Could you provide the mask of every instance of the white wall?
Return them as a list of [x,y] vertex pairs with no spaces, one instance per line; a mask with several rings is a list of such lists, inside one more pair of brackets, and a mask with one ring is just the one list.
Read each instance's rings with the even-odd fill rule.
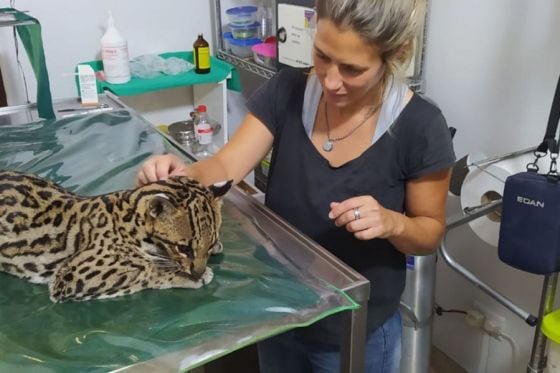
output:
[[[490,156],[497,155],[537,145],[543,136],[557,79],[560,72],[560,3],[556,0],[481,0],[461,1],[431,0],[431,9],[426,56],[426,94],[439,103],[450,125],[458,129],[454,142],[458,157],[477,151]],[[521,272],[501,263],[497,257],[497,250],[479,239],[465,226],[450,234],[448,245],[458,261],[527,311],[537,314],[542,284],[542,277]],[[462,317],[455,314],[437,317],[434,326],[434,343],[470,372],[512,372],[509,367],[511,349],[505,341],[489,340],[477,331],[465,326]],[[499,317],[504,318],[504,331],[513,336],[523,351],[514,372],[524,372],[529,358],[534,331],[516,316],[455,273],[440,259],[438,264],[436,301],[445,308],[471,309],[475,301],[482,302]],[[450,214],[457,214],[461,210],[457,199],[452,198],[449,204]]]
[[[42,24],[43,41],[53,98],[76,97],[77,93],[73,76],[67,75],[74,72],[76,63],[100,59],[100,39],[106,27],[107,10],[111,10],[116,22],[116,26],[127,39],[131,58],[145,54],[190,50],[198,32],[203,32],[211,43],[212,28],[210,14],[210,1],[192,0],[122,0],[118,1],[102,0],[91,1],[79,0],[15,0],[15,9],[28,10],[30,15],[38,19]],[[153,123],[169,123],[187,118],[188,113],[192,108],[192,88],[178,88],[122,99],[128,104],[142,113]],[[11,28],[0,28],[0,66],[7,90],[9,105],[26,103],[23,83],[15,62],[15,51]],[[20,59],[24,66],[32,102],[36,102],[36,83],[25,52],[21,46]],[[0,7],[10,7],[10,0],[0,0]]]
[[[432,0],[426,55],[426,93],[441,105],[450,125],[459,129],[454,143],[458,157],[477,150],[494,156],[538,144],[545,127],[555,83],[560,70],[560,3],[556,0],[480,0],[462,1]],[[192,0],[166,0],[158,1],[122,0],[118,1],[100,0],[16,0],[16,9],[27,10],[42,22],[43,38],[53,97],[57,98],[77,96],[73,78],[64,74],[72,73],[77,62],[99,59],[99,41],[104,29],[107,9],[112,9],[119,30],[127,37],[131,58],[142,54],[191,49],[196,33],[211,34],[210,1]],[[528,311],[537,314],[542,279],[507,267],[497,259],[496,249],[484,244],[465,227],[450,235],[449,245],[454,255],[461,263]],[[436,318],[433,342],[470,372],[509,372],[510,349],[506,343],[487,339],[478,332],[465,326],[461,316],[447,315]],[[472,308],[475,301],[481,302],[504,319],[504,331],[514,337],[521,347],[522,352],[516,372],[524,372],[531,346],[534,330],[450,269],[440,260],[438,265],[437,302],[445,308]],[[155,123],[168,123],[185,118],[192,102],[192,90],[184,88],[137,96],[124,100]],[[23,103],[25,99],[22,82],[16,67],[11,29],[0,29],[0,64],[11,104]],[[23,50],[21,55],[29,85],[31,101],[35,101],[35,82]],[[448,206],[451,213],[459,213],[458,201],[452,198]],[[0,7],[9,7],[9,0],[0,0]],[[228,0],[237,6],[238,0]]]

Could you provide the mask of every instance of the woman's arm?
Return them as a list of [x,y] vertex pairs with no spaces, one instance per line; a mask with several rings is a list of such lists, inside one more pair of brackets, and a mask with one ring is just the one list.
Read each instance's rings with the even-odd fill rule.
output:
[[439,246],[440,241],[445,231],[445,224],[446,204],[449,188],[450,170],[445,170],[409,181],[406,185],[405,207],[406,215],[394,212],[398,227],[397,232],[388,239],[401,252],[412,255],[425,255],[433,253]]
[[[410,181],[406,183],[405,206],[406,215],[401,213],[386,209],[372,196],[360,196],[351,198],[339,203],[335,202],[331,204],[331,211],[329,215],[334,220],[337,226],[344,226],[348,231],[353,232],[356,238],[363,240],[367,240],[375,238],[386,238],[400,251],[406,254],[417,255],[424,255],[432,253],[437,249],[445,229],[445,209],[450,177],[450,170],[443,170]],[[353,213],[356,208],[360,213]]]
[[241,125],[231,139],[212,157],[190,164],[186,164],[179,158],[173,155],[160,155],[152,157],[144,163],[138,174],[138,183],[142,185],[151,182],[164,179],[170,176],[179,175],[189,176],[207,185],[226,180],[232,180],[236,183],[242,180],[266,155],[272,146],[273,136],[267,127],[255,116],[250,113],[245,116]]

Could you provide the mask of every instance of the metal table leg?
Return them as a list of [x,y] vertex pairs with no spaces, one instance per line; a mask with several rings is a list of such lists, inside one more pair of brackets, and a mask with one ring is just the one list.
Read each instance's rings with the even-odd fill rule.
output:
[[401,299],[400,311],[403,319],[403,331],[402,350],[401,373],[428,373],[429,369],[432,340],[432,334],[431,327],[433,316],[436,270],[436,254],[431,254],[433,255],[413,257],[414,263],[413,268],[407,270],[407,281],[405,290]]
[[558,278],[558,272],[545,276],[539,310],[538,319],[538,323],[536,327],[530,361],[527,367],[526,373],[543,373],[546,366],[547,360],[546,349],[547,339],[541,330],[542,321],[544,316],[552,311],[554,306],[554,300]]
[[363,373],[365,368],[364,364],[365,360],[365,346],[367,322],[367,302],[363,302],[358,309],[343,313],[343,331],[341,349],[341,372],[346,373]]

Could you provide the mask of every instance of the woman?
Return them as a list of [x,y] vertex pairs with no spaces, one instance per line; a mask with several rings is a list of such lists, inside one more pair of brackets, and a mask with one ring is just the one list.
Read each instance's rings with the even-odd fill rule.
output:
[[[317,2],[317,26],[314,44],[314,69],[284,69],[256,91],[248,103],[249,112],[236,134],[215,156],[188,166],[172,155],[157,156],[147,160],[137,176],[141,184],[176,175],[188,175],[208,184],[227,179],[242,180],[272,148],[273,150],[266,197],[267,206],[368,278],[372,283],[368,314],[366,361],[366,372],[399,372],[401,323],[398,308],[405,281],[405,255],[430,254],[435,250],[444,231],[445,207],[450,171],[454,158],[449,131],[439,109],[411,91],[400,78],[411,57],[413,44],[424,15],[425,5],[423,0],[322,0]],[[261,372],[337,372],[339,368],[339,323],[335,315],[307,328],[291,331],[258,344]]]

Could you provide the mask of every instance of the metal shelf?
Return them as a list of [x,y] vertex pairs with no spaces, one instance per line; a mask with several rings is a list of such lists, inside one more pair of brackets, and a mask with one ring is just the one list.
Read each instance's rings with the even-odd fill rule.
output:
[[222,50],[217,50],[217,57],[231,64],[244,70],[249,71],[267,79],[270,79],[277,72],[273,69],[267,68],[257,64],[248,58],[244,59],[231,54],[227,52]]
[[222,23],[221,0],[213,0],[212,14],[214,31],[213,39],[215,47],[215,55],[219,58],[243,70],[251,72],[267,79],[269,79],[276,74],[276,69],[267,68],[257,64],[252,59],[246,58],[241,58],[225,51],[222,35],[222,31],[221,27]]
[[10,27],[23,26],[35,24],[38,24],[38,21],[26,15],[28,19],[17,19],[16,14],[23,14],[28,12],[26,11],[19,11],[15,9],[6,8],[0,12],[0,27]]
[[28,25],[37,24],[37,22],[32,20],[0,20],[0,27],[12,27],[23,26]]
[[413,78],[415,77],[411,77],[407,78],[407,84],[411,90],[415,92],[416,93],[420,94],[424,93],[424,84],[423,79]]
[[[220,0],[214,0],[214,6],[212,6],[214,34],[214,44],[216,47],[216,56],[221,59],[243,70],[251,72],[259,76],[269,79],[276,74],[277,70],[264,67],[256,63],[252,60],[248,58],[241,58],[230,53],[224,50],[224,45],[222,37],[222,31],[221,26],[222,22],[221,15],[221,7]],[[418,48],[416,49],[414,61],[414,74],[406,79],[411,90],[417,93],[424,93],[424,70],[426,38],[425,28],[428,21],[428,12],[426,12],[426,16],[424,28],[419,36],[418,43]]]
[[[268,68],[262,66],[257,64],[248,58],[244,59],[231,54],[222,50],[217,50],[217,56],[218,58],[244,70],[254,73],[264,78],[269,79],[276,74],[276,70]],[[423,79],[419,79],[414,77],[409,77],[407,80],[409,87],[414,91],[418,93],[422,93],[423,85]]]

